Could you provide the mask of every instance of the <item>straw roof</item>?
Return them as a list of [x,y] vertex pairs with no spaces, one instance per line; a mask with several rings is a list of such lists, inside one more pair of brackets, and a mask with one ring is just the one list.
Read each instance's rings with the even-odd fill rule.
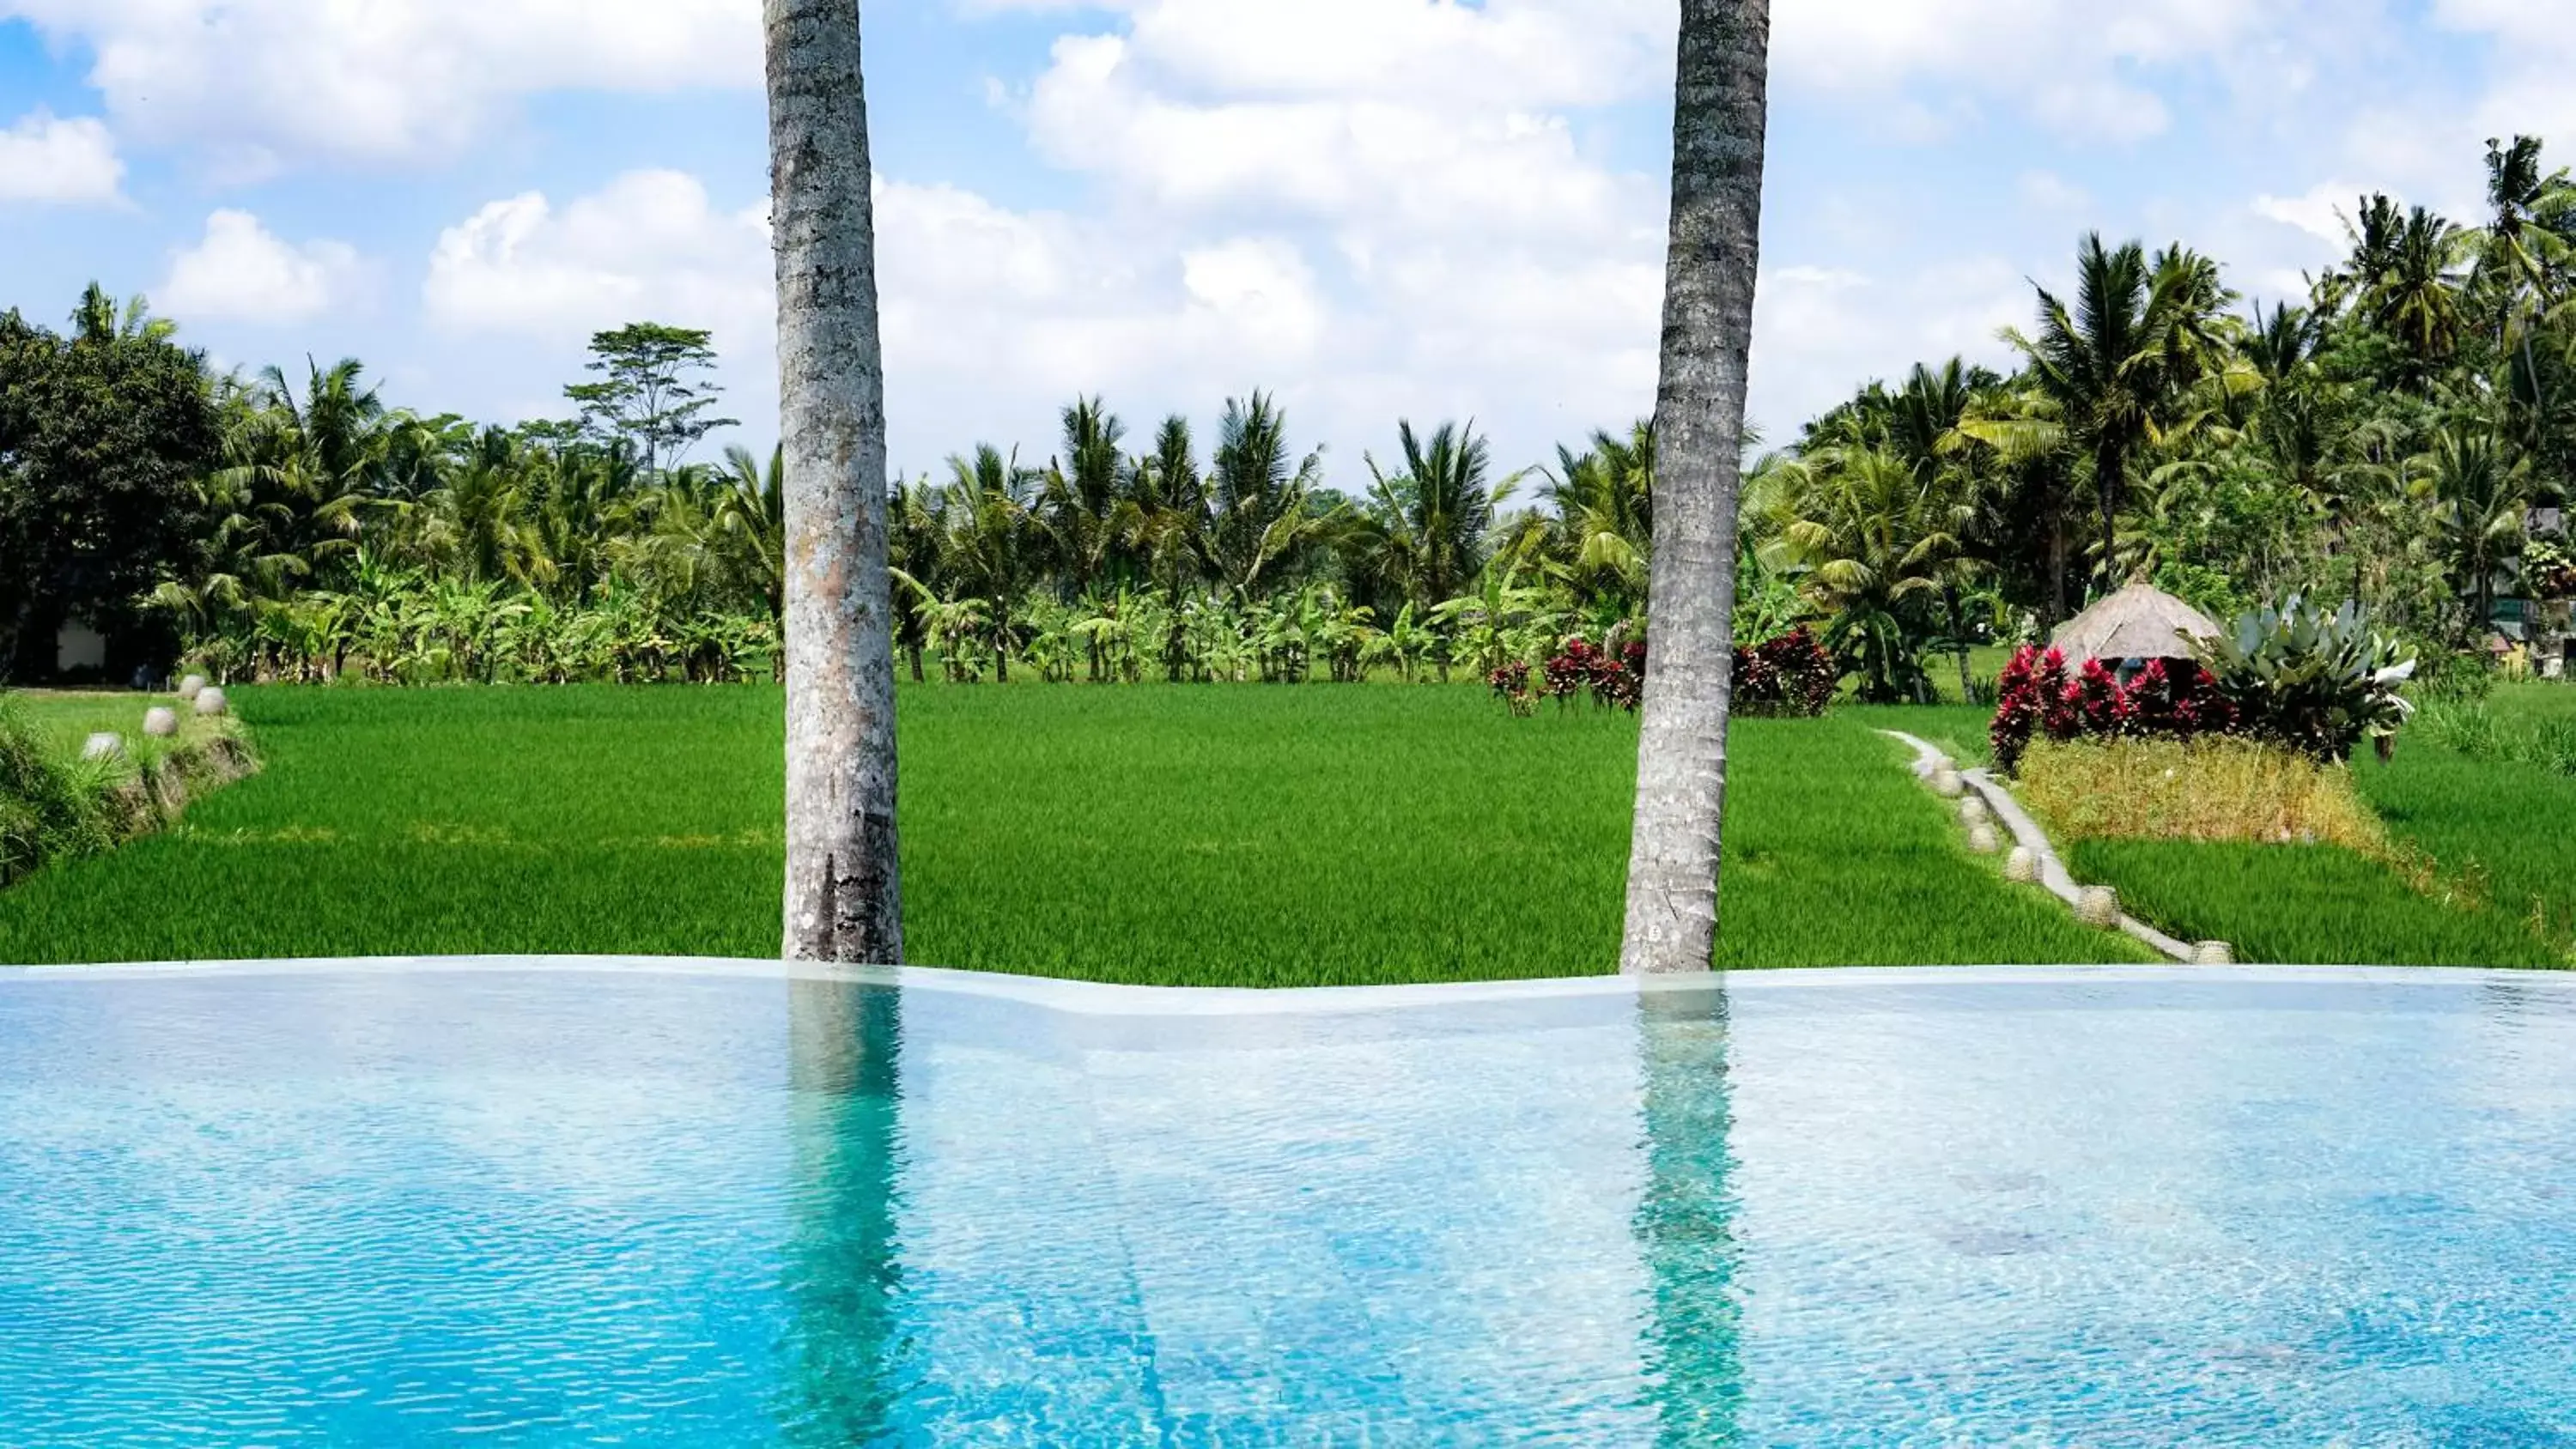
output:
[[2191,655],[2191,641],[2218,637],[2222,631],[2214,621],[2168,593],[2141,584],[2129,586],[2106,598],[2060,628],[2051,642],[2071,661],[2099,659],[2110,663],[2130,659],[2185,658]]

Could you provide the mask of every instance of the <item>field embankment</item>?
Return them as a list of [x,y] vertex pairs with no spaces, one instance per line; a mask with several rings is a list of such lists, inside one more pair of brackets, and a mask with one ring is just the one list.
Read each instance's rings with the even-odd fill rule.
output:
[[[174,700],[159,696],[16,692],[0,694],[0,888],[168,827],[195,801],[256,771],[257,762],[233,721],[181,712],[179,731],[171,737],[151,738],[141,729],[148,709],[173,706]],[[87,748],[94,737],[114,746],[102,753]]]

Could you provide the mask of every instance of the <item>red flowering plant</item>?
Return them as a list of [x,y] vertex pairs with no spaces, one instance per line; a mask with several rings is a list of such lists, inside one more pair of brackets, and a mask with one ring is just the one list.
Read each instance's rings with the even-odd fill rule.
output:
[[[1633,635],[1622,640],[1613,632],[1614,645],[1596,645],[1581,636],[1568,637],[1540,666],[1514,662],[1492,672],[1489,683],[1516,714],[1528,715],[1542,697],[1566,704],[1587,693],[1600,706],[1635,712],[1641,705],[1647,667],[1647,644]],[[1734,703],[1742,714],[1822,715],[1836,692],[1840,677],[1832,655],[1804,628],[1751,648],[1735,650]]]
[[2023,646],[1998,676],[1998,707],[1990,731],[1990,741],[1997,766],[2007,772],[2013,770],[2032,739],[2042,734],[2053,739],[2070,739],[2080,730],[2082,715],[2068,697],[2070,688],[2064,655],[2060,650]]
[[1826,712],[1839,686],[1841,674],[1832,654],[1803,626],[1748,649],[1738,645],[1734,655],[1733,706],[1741,714],[1816,717]]
[[2116,675],[2101,660],[2086,660],[2072,687],[2071,703],[2080,719],[2083,733],[2109,738],[2122,733],[2128,716],[2128,705],[2123,688]]
[[2188,739],[2204,734],[2233,732],[2240,721],[2236,704],[2221,691],[2216,676],[2192,660],[2150,660],[2124,690],[2124,703],[2127,710],[2126,733]]
[[1598,658],[1592,680],[1592,687],[1596,700],[1609,707],[1632,711],[1641,708],[1644,679],[1645,644],[1640,640],[1631,640],[1614,655],[1604,651]]
[[2061,742],[2081,738],[2155,737],[2185,739],[2237,730],[2241,715],[2210,671],[2189,660],[2152,660],[2125,683],[2104,661],[2088,660],[2071,676],[2062,651],[2024,646],[1998,678],[1998,709],[1989,735],[1998,767],[2011,772],[2033,739],[2041,736]]
[[1542,665],[1543,695],[1560,703],[1569,701],[1587,689],[1594,688],[1603,663],[1614,663],[1582,637],[1573,635],[1564,641],[1558,653]]

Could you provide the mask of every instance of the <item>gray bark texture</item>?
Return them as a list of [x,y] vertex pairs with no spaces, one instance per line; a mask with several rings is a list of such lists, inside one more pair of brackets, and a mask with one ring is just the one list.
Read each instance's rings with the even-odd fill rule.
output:
[[1653,499],[1655,529],[1637,797],[1621,968],[1632,975],[1709,971],[1715,942],[1732,662],[1732,631],[1744,413],[1757,272],[1767,116],[1768,0],[1681,0],[1672,209]]
[[858,0],[764,0],[770,106],[785,491],[785,648],[787,697],[785,955],[790,958],[900,965],[903,955],[896,826],[895,684],[887,529],[887,452]]

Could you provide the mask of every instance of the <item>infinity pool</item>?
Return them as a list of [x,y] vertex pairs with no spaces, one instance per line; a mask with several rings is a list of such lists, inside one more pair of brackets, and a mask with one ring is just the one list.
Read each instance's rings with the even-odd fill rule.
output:
[[897,984],[713,964],[445,965],[0,974],[0,1441],[12,1445],[1480,1445],[2137,1444],[2576,1445],[2576,979],[2470,974],[2188,972],[1783,974],[1645,994],[1617,982],[1278,997],[1146,993],[907,972]]

